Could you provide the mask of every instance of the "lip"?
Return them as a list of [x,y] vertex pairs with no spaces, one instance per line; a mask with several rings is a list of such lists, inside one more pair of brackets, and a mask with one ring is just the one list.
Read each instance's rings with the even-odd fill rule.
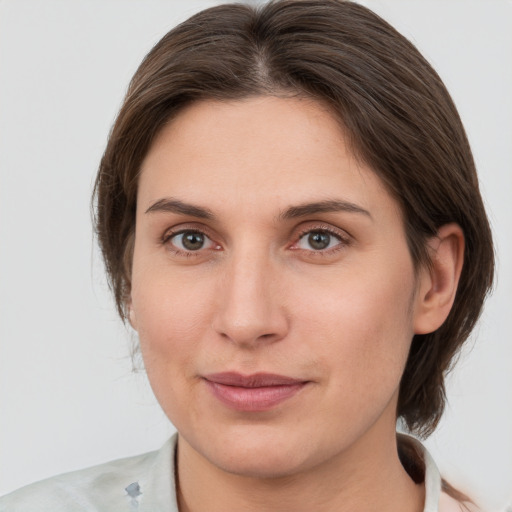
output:
[[225,372],[206,375],[203,378],[212,394],[225,405],[239,411],[251,412],[266,411],[291,398],[310,382],[280,375],[267,373],[260,373],[248,375],[244,375],[234,372]]

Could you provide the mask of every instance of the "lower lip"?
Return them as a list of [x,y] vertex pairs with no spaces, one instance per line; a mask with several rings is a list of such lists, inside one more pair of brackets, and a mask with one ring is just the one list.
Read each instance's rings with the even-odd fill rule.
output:
[[301,382],[294,384],[248,388],[244,387],[231,386],[205,380],[210,390],[216,398],[229,407],[240,411],[251,412],[266,411],[291,398],[297,394],[307,383]]

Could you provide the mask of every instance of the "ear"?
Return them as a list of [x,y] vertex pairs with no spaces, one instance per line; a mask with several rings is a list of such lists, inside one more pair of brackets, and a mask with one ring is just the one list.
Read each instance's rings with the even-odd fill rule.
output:
[[136,314],[132,303],[131,298],[127,304],[128,312],[128,319],[131,326],[136,332],[137,330],[137,325]]
[[415,334],[425,334],[433,332],[441,326],[448,316],[454,301],[459,281],[463,263],[465,242],[462,229],[458,224],[452,223],[442,226],[438,231],[437,236],[430,239],[428,244],[431,260],[431,268],[425,266],[420,275],[418,293],[416,300],[414,327]]

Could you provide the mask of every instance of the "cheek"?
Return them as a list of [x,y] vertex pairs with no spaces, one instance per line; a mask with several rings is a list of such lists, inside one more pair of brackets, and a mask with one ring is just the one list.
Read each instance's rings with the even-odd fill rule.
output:
[[[306,339],[319,341],[312,349],[331,367],[335,366],[334,371],[330,372],[331,378],[347,389],[357,388],[361,392],[373,393],[378,392],[374,384],[380,389],[389,389],[398,385],[404,368],[413,334],[413,321],[412,306],[414,286],[414,276],[412,267],[406,259],[403,272],[381,274],[376,266],[373,271],[367,268],[364,272],[353,271],[320,284],[321,294],[314,294],[305,286],[300,301],[302,307],[299,316],[303,331],[307,331]],[[385,279],[379,278],[385,274]]]
[[169,363],[182,365],[191,359],[197,346],[211,323],[210,315],[211,303],[211,293],[205,281],[183,278],[153,269],[145,272],[134,273],[132,293],[132,306],[136,315],[137,327],[143,357],[150,379],[153,368]]
[[162,408],[176,427],[182,427],[183,418],[198,417],[201,412],[196,410],[195,389],[198,356],[203,353],[205,334],[211,322],[209,318],[211,299],[204,286],[192,283],[187,279],[181,280],[175,276],[166,276],[165,272],[152,272],[136,274],[133,279],[132,298],[133,307],[137,317],[137,328],[141,351],[147,376],[154,393]]

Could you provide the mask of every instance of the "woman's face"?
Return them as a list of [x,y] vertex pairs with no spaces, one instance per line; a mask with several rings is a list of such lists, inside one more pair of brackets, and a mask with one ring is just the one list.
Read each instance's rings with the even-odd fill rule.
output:
[[229,472],[257,476],[289,475],[358,452],[394,435],[397,393],[417,318],[415,276],[399,208],[374,172],[355,160],[346,146],[343,131],[323,106],[310,100],[257,97],[242,101],[224,102],[205,101],[193,104],[163,129],[144,160],[139,184],[131,300],[131,322],[139,334],[142,353],[151,385],[164,411],[181,434],[180,449]]

